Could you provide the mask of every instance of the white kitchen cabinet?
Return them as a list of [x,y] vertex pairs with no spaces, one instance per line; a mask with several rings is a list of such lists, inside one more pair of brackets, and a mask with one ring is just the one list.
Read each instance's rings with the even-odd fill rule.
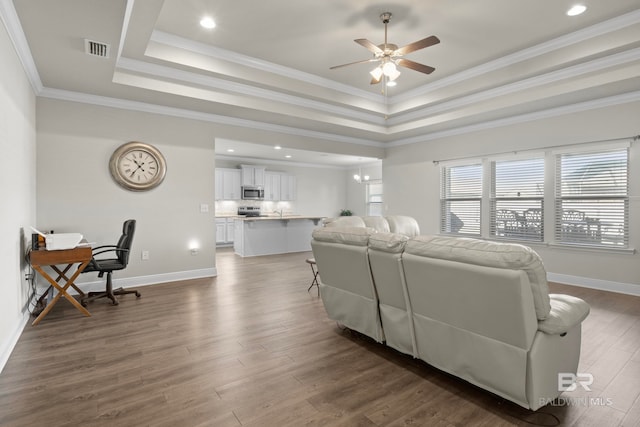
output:
[[215,200],[241,200],[241,173],[240,169],[215,168]]
[[234,226],[235,218],[216,218],[216,244],[219,245],[230,244],[234,242],[234,238],[235,234]]
[[216,244],[222,244],[226,243],[226,219],[224,218],[216,218],[215,222],[216,226]]
[[285,174],[281,174],[280,179],[280,200],[285,201],[292,201],[296,200],[297,190],[297,183],[295,175]]
[[234,227],[235,219],[231,218],[227,218],[226,223],[226,242],[229,243],[233,243],[234,241],[235,232],[234,231]]
[[277,172],[273,172],[265,171],[264,200],[269,201],[280,201],[281,181],[281,173]]
[[242,177],[242,186],[257,186],[264,187],[265,183],[265,166],[241,165]]

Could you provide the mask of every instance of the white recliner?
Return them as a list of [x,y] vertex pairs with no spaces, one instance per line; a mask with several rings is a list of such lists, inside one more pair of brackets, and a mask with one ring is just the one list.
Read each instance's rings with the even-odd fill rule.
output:
[[565,295],[549,295],[544,267],[538,254],[530,248],[522,245],[470,239],[433,236],[419,236],[407,242],[402,259],[413,319],[418,357],[430,364],[534,411],[559,395],[558,373],[576,373],[580,354],[581,323],[589,312],[589,306],[581,299]]
[[384,342],[384,336],[378,312],[378,296],[374,286],[369,262],[368,247],[369,236],[376,232],[370,228],[360,227],[323,227],[313,231],[311,245],[320,276],[319,288],[321,297],[329,318],[338,322],[345,326],[368,336],[379,342]]

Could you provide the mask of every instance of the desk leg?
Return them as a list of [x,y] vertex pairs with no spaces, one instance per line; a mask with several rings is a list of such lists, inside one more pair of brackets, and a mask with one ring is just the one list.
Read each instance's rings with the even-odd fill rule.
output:
[[53,299],[38,316],[32,323],[32,326],[37,325],[48,313],[62,296],[63,296],[73,305],[86,316],[90,317],[91,315],[88,310],[84,307],[74,298],[67,293],[67,289],[71,286],[83,269],[88,265],[88,261],[81,264],[76,271],[63,287],[62,287],[52,278],[38,265],[33,265],[33,268],[41,274],[52,286],[58,290],[57,294]]
[[73,281],[69,281],[71,280],[66,276],[66,272],[70,269],[71,265],[68,265],[65,269],[61,271],[57,266],[53,265],[51,267],[58,275],[57,279],[55,281],[59,283],[59,282],[62,277],[65,281],[65,283],[69,283],[70,282],[71,287],[73,287],[78,293],[82,298],[86,295],[81,289],[77,287]]

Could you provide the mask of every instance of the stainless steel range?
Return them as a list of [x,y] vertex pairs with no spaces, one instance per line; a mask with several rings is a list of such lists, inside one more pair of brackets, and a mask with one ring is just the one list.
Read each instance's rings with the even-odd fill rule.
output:
[[249,217],[254,217],[261,216],[261,212],[260,207],[250,206],[239,206],[238,209],[238,215],[243,215]]

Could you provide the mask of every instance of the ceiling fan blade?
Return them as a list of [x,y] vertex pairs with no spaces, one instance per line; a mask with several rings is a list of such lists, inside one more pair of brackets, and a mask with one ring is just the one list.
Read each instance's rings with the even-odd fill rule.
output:
[[370,82],[371,85],[377,84],[381,82],[382,78],[382,74],[380,77],[380,78],[377,79],[374,77],[373,76]]
[[395,55],[402,56],[414,51],[428,47],[439,43],[441,41],[435,36],[431,36],[426,38],[409,44],[400,48],[396,49],[393,53]]
[[357,61],[355,62],[344,64],[330,67],[330,69],[334,69],[348,66],[362,63],[375,62],[380,61],[376,58],[372,58],[370,59]]
[[368,40],[366,39],[356,39],[355,42],[361,45],[366,48],[373,53],[377,55],[381,55],[384,53],[379,47]]
[[403,58],[400,58],[395,61],[397,65],[412,69],[416,71],[428,74],[432,73],[435,69],[435,68],[425,65]]

